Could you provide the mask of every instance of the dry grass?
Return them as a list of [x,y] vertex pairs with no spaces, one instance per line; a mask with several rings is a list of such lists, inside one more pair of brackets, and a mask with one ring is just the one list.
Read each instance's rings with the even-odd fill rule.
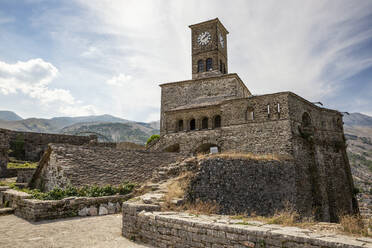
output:
[[197,201],[193,203],[187,203],[181,206],[181,209],[191,214],[198,215],[202,214],[207,215],[215,214],[218,213],[219,208],[218,204],[214,202],[209,202]]
[[167,191],[165,195],[164,196],[164,202],[162,206],[163,210],[176,210],[177,206],[171,201],[175,199],[180,199],[184,198],[185,192],[190,183],[191,178],[194,174],[191,172],[184,172],[179,176],[171,181],[167,186]]
[[249,224],[249,221],[258,221],[262,222],[266,224],[276,224],[286,226],[294,226],[302,228],[306,228],[315,231],[337,233],[347,235],[360,236],[371,237],[372,219],[367,220],[363,220],[360,216],[354,216],[348,215],[340,217],[340,223],[331,223],[317,222],[312,218],[301,218],[297,212],[289,208],[287,208],[282,211],[276,213],[272,216],[267,217],[263,216],[256,216],[254,213],[249,216],[245,215],[239,215],[231,216],[232,219],[241,220],[243,221],[238,224]]
[[198,154],[197,157],[198,159],[213,158],[235,159],[237,159],[256,160],[261,161],[274,161],[272,160],[279,161],[289,160],[293,158],[289,155],[269,154],[262,154],[244,153],[240,153],[232,151],[228,151],[226,152],[215,154]]
[[[345,215],[340,218],[340,223],[342,230],[344,233],[357,235],[364,236],[372,236],[371,234],[372,224],[372,219],[365,221],[359,216]],[[370,234],[368,230],[368,229],[370,229]]]

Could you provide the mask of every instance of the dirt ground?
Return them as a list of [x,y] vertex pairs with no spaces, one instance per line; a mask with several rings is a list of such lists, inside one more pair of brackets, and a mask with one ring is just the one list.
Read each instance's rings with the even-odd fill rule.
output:
[[44,221],[32,223],[13,215],[6,216],[0,216],[0,247],[8,248],[41,248],[74,247],[82,248],[86,247],[93,248],[102,248],[107,247],[114,248],[119,247],[132,248],[141,248],[150,247],[133,243],[129,240],[121,236],[122,215],[111,215],[92,217],[79,218],[79,217],[55,220]]

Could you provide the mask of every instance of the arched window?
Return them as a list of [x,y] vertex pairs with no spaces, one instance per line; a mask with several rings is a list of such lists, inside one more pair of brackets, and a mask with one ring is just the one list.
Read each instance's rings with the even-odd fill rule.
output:
[[204,64],[203,60],[199,60],[197,64],[198,68],[197,66],[197,72],[203,72],[204,70]]
[[195,130],[196,126],[195,123],[196,125],[195,119],[191,119],[193,120],[190,120],[190,130]]
[[221,117],[222,116],[218,115],[214,117],[214,128],[218,128],[221,127]]
[[208,58],[206,61],[206,71],[212,70],[212,58]]
[[302,116],[302,126],[305,127],[310,127],[311,125],[311,120],[310,116],[306,111]]
[[249,107],[248,107],[245,114],[245,120],[249,121],[253,121],[254,119],[254,113],[253,108]]
[[208,129],[208,118],[206,117],[205,116],[202,120],[202,129]]
[[223,73],[223,64],[221,59],[220,62],[220,72]]
[[179,120],[178,123],[178,131],[183,131],[184,127],[183,129],[183,120]]

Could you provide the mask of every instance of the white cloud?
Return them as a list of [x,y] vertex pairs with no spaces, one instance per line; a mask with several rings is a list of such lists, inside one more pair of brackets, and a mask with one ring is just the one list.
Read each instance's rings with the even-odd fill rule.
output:
[[43,59],[38,58],[36,59],[32,59],[25,62],[19,61],[14,64],[10,64],[0,61],[0,92],[6,95],[21,92],[32,98],[35,98],[44,103],[59,101],[70,104],[74,104],[74,99],[68,90],[60,89],[50,89],[48,86],[51,81],[57,77],[58,73],[58,69],[50,63],[44,61]]
[[[126,66],[139,70],[144,80],[140,89],[132,94],[140,95],[145,87],[149,87],[151,83],[190,79],[190,33],[188,25],[218,17],[230,32],[228,39],[230,72],[237,72],[252,92],[259,94],[291,90],[306,98],[317,100],[331,96],[342,89],[342,81],[372,65],[372,60],[350,55],[351,51],[357,50],[359,45],[372,37],[372,29],[357,30],[364,24],[362,20],[371,14],[371,2],[361,0],[358,4],[348,1],[281,1],[234,1],[234,4],[227,5],[222,1],[143,1],[139,0],[131,1],[93,0],[91,1],[79,1],[97,21],[95,32],[110,34],[116,37],[115,43],[111,43],[125,53]],[[157,93],[153,98],[153,102],[160,100]],[[140,102],[137,108],[142,108]]]
[[99,114],[98,110],[93,106],[91,105],[87,105],[85,106],[61,106],[59,109],[59,110],[63,115],[70,116],[82,116],[91,115],[95,115]]
[[[47,72],[36,77],[35,73],[31,73],[31,80],[16,80],[41,82],[40,78],[48,82],[41,89],[27,95],[49,102],[58,97],[70,107],[60,112],[69,113],[89,110],[72,109],[76,104],[78,109],[83,103],[73,98],[70,91],[79,99],[84,99],[89,105],[98,106],[101,112],[117,115],[129,119],[144,121],[155,118],[156,112],[160,110],[160,89],[157,84],[191,78],[191,64],[190,31],[188,25],[218,17],[230,32],[227,39],[229,62],[229,71],[238,73],[252,93],[261,94],[282,91],[292,91],[310,100],[323,102],[328,97],[336,98],[345,87],[342,81],[372,66],[371,55],[364,51],[358,53],[361,44],[372,38],[372,30],[367,20],[372,14],[372,2],[361,0],[356,5],[354,1],[314,1],[310,0],[296,1],[287,0],[279,1],[272,0],[260,1],[234,0],[234,4],[226,4],[226,0],[196,0],[182,1],[160,0],[156,1],[138,0],[75,0],[56,8],[51,8],[31,17],[32,27],[49,33],[54,50],[54,59],[58,59],[59,69],[65,74],[57,79],[64,83],[64,89],[52,89],[49,83],[57,77],[50,68],[44,66],[42,71]],[[24,92],[7,79],[8,84],[0,83],[0,93]],[[372,102],[368,99],[364,109],[370,112]],[[45,97],[45,89],[50,97]],[[103,87],[107,85],[116,87]]]
[[84,106],[80,100],[76,100],[67,89],[50,88],[50,84],[59,74],[58,69],[50,63],[46,62],[40,58],[36,59],[32,59],[25,62],[19,61],[14,64],[10,64],[0,61],[0,93],[5,95],[22,93],[33,99],[39,100],[42,105],[47,106],[54,107],[59,106],[60,113],[65,114],[77,115],[90,114],[94,114],[98,112],[93,106],[89,105]]
[[106,84],[113,86],[122,86],[126,83],[131,81],[132,77],[133,76],[127,75],[120,73],[119,75],[115,76],[110,79],[106,81]]
[[84,51],[81,55],[82,57],[93,58],[101,55],[101,54],[100,50],[96,47],[92,46],[89,46],[87,50]]

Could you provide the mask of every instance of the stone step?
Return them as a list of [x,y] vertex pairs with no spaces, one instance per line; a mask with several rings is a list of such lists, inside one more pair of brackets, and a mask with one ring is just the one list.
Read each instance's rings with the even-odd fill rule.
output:
[[0,208],[0,216],[3,215],[9,215],[14,213],[14,209],[12,208]]

